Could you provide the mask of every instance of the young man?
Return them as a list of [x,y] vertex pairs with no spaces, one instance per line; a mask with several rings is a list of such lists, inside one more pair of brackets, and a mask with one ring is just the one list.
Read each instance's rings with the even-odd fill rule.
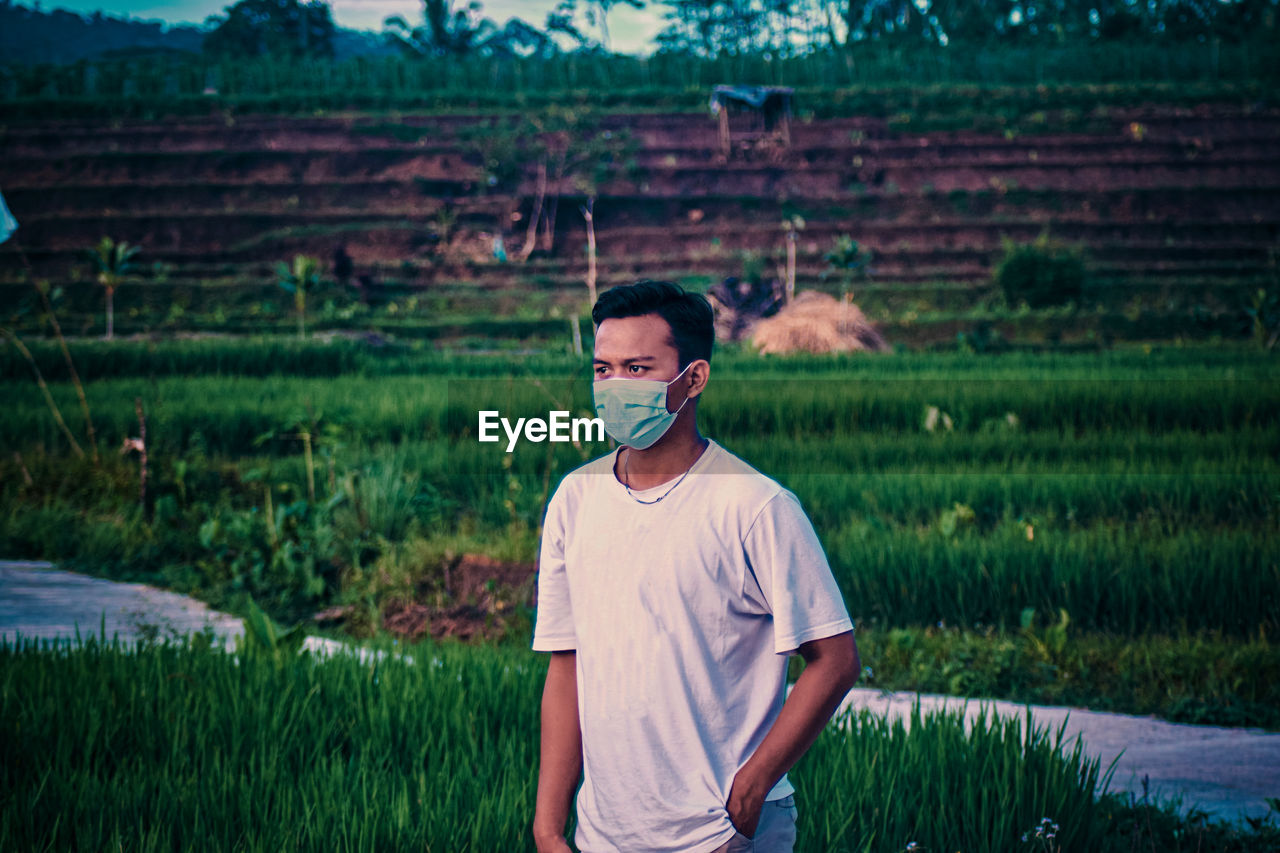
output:
[[[861,672],[851,621],[811,523],[793,494],[698,432],[697,407],[710,375],[714,315],[708,301],[669,282],[644,281],[604,292],[595,306],[594,403],[618,449],[567,474],[548,503],[540,554],[534,650],[552,652],[541,707],[541,760],[533,830],[538,851],[569,851],[563,832],[580,772],[586,771],[577,798],[576,844],[583,853],[792,851],[796,815],[787,771],[809,747]],[[785,683],[788,656],[798,651],[807,665],[787,698]]]

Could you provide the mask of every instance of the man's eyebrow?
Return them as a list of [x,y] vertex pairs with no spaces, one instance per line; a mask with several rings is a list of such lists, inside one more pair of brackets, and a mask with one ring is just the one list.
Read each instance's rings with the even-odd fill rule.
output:
[[[639,356],[623,359],[621,363],[628,364],[638,362],[651,362],[656,360],[655,356],[644,355],[646,356]],[[593,359],[593,364],[610,364],[607,360],[597,358]]]

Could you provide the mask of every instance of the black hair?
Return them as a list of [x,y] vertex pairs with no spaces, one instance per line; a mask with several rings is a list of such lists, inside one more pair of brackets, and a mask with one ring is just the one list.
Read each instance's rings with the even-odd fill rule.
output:
[[678,353],[679,366],[682,370],[691,362],[699,359],[710,360],[714,341],[714,312],[708,300],[700,294],[689,292],[673,282],[646,279],[627,285],[613,287],[600,295],[592,309],[592,319],[597,328],[605,319],[630,317],[657,314],[665,320],[670,329],[670,339]]

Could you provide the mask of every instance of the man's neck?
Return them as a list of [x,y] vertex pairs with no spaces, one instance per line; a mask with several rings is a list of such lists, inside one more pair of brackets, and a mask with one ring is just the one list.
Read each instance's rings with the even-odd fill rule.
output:
[[681,476],[695,464],[709,445],[709,440],[701,436],[695,425],[691,424],[691,428],[676,433],[674,424],[671,432],[656,444],[645,450],[636,450],[629,447],[622,449],[615,467],[615,474],[618,480],[627,484],[634,492],[659,486]]

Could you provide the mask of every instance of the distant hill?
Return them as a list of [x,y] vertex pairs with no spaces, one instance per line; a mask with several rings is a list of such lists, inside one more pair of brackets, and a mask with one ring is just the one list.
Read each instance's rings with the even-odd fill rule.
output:
[[[112,17],[100,12],[83,15],[61,9],[44,11],[14,3],[10,0],[0,0],[0,65],[66,64],[85,59],[106,59],[132,56],[181,53],[199,54],[207,30],[199,26],[182,24],[170,25],[160,21]],[[338,28],[333,39],[337,58],[391,54],[396,51],[377,33]]]

